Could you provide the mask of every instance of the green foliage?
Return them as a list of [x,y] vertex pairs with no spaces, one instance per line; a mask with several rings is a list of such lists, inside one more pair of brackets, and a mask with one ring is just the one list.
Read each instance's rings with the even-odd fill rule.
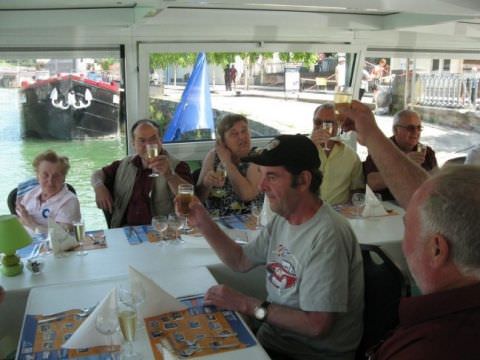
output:
[[290,62],[301,63],[305,66],[309,66],[317,63],[318,58],[317,54],[308,52],[281,52],[280,54],[279,52],[279,57],[282,61],[286,62]]
[[112,58],[107,58],[103,59],[97,59],[96,62],[99,63],[103,71],[109,71],[111,66],[116,62],[116,60]]
[[174,64],[182,67],[186,67],[194,64],[196,59],[197,55],[196,53],[155,53],[150,55],[150,69],[166,69],[168,65]]

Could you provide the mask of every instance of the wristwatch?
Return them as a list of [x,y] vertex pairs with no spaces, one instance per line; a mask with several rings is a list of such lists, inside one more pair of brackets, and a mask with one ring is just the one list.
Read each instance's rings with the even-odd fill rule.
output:
[[271,303],[268,301],[264,301],[264,302],[254,309],[254,316],[257,320],[261,321],[265,321],[267,317],[268,313],[268,308]]

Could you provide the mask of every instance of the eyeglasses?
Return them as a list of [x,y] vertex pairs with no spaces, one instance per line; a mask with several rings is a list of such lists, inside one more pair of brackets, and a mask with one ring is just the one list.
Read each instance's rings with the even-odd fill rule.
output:
[[417,131],[421,132],[423,130],[423,126],[419,125],[396,125],[396,127],[399,127],[405,129],[410,132],[414,132]]
[[319,126],[319,127],[323,125],[324,123],[328,123],[333,125],[335,122],[335,120],[326,119],[324,120],[314,120],[314,126]]

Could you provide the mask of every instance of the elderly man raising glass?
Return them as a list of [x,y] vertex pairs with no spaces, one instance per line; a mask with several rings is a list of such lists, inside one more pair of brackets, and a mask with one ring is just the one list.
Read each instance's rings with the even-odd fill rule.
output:
[[[111,227],[120,227],[126,225],[141,225],[150,224],[153,216],[162,215],[167,215],[174,212],[173,200],[177,191],[179,184],[192,182],[189,166],[184,162],[177,159],[163,149],[160,131],[158,124],[152,120],[144,119],[136,122],[131,129],[131,135],[136,154],[114,162],[93,173],[91,183],[95,191],[96,201],[98,207],[111,214]],[[147,148],[148,144],[156,144],[158,154],[150,157]],[[160,176],[150,176],[156,173]]]
[[48,219],[51,218],[56,222],[64,225],[68,227],[81,218],[79,202],[75,194],[68,189],[65,183],[65,179],[70,166],[68,157],[60,156],[55,152],[51,150],[47,150],[36,157],[33,162],[33,166],[39,183],[23,196],[17,199],[16,211],[20,220],[30,233],[39,232],[46,233],[48,228]]
[[[430,171],[437,168],[437,162],[434,151],[428,146],[423,145],[419,142],[422,129],[421,121],[419,116],[415,111],[409,110],[402,110],[394,115],[393,124],[393,131],[394,135],[390,138],[395,145],[412,160],[426,170]],[[375,191],[381,194],[383,200],[393,200],[394,198],[387,186],[382,175],[378,170],[373,158],[370,154],[364,162],[364,170],[367,184]]]

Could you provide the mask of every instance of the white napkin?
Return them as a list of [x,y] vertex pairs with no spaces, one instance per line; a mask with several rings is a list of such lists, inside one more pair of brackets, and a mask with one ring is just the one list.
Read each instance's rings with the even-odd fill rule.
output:
[[184,241],[183,246],[185,248],[211,248],[211,247],[205,238],[197,236],[188,235],[182,234],[180,238]]
[[64,230],[62,226],[56,223],[53,219],[49,218],[48,221],[48,232],[52,249],[55,255],[73,248],[77,246],[77,242],[75,238]]
[[108,335],[104,335],[97,330],[95,325],[97,316],[101,314],[105,316],[110,316],[117,317],[116,298],[116,289],[114,288],[109,293],[100,303],[96,308],[83,322],[66,342],[61,346],[64,348],[78,349],[99,346],[120,345],[122,342],[119,332],[117,332],[111,337]]
[[262,226],[266,226],[272,219],[275,214],[274,213],[271,209],[267,195],[265,193],[264,197],[264,201],[263,204],[260,218],[260,222]]
[[139,282],[143,287],[145,291],[145,301],[142,305],[140,311],[142,314],[142,318],[146,318],[164,313],[183,310],[188,308],[180,302],[174,297],[165,291],[152,280],[132,267],[130,265],[129,270],[129,277],[131,282]]
[[362,213],[362,217],[370,217],[383,216],[388,215],[383,205],[368,185],[367,184],[365,195],[365,206]]

